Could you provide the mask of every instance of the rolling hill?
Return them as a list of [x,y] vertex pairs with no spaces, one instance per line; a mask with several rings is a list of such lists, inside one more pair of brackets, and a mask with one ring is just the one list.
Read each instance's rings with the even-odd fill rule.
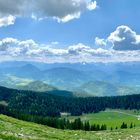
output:
[[15,88],[15,89],[19,87],[20,86],[24,86],[34,81],[33,80],[33,79],[28,78],[24,78],[20,77],[10,74],[0,74],[0,86],[4,86],[10,88]]
[[60,90],[53,86],[47,84],[41,81],[32,81],[34,82],[30,82],[29,84],[24,85],[20,85],[16,87],[18,89],[28,91],[40,92],[44,92],[44,93],[58,96],[71,97],[75,96],[74,95],[72,92],[64,90]]
[[101,81],[91,81],[93,82],[89,82],[84,84],[78,88],[77,87],[77,91],[81,91],[89,94],[92,96],[105,96],[118,95],[117,91],[117,87],[114,85],[107,82]]
[[56,90],[58,89],[52,86],[42,82],[43,81],[32,81],[34,82],[30,82],[29,84],[21,86],[18,86],[18,89],[24,90],[28,90],[40,92],[51,91]]
[[37,124],[29,122],[27,122],[19,120],[9,117],[2,115],[0,115],[0,139],[3,140],[45,140],[94,140],[101,140],[99,139],[106,140],[112,140],[110,139],[116,140],[120,139],[121,140],[136,140],[140,139],[140,133],[139,135],[140,129],[139,127],[138,127],[134,129],[119,130],[115,130],[111,131],[110,130],[106,131],[94,132],[76,131],[64,130],[60,130]]
[[55,68],[43,71],[44,75],[43,80],[47,82],[48,83],[52,83],[53,86],[58,87],[61,89],[67,90],[71,89],[70,90],[84,83],[84,81],[87,81],[88,80],[88,76],[83,72],[78,70],[72,69],[74,68],[59,67],[57,68]]
[[86,94],[90,96],[112,96],[123,95],[138,94],[140,93],[140,87],[138,86],[128,85],[116,83],[112,83],[104,81],[92,81],[85,83],[78,88],[74,90],[77,92],[82,93],[86,95]]

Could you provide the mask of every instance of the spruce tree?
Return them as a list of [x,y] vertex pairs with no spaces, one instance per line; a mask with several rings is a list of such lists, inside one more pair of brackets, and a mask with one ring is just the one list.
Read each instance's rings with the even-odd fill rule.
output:
[[133,128],[133,123],[131,123],[130,126],[130,128]]

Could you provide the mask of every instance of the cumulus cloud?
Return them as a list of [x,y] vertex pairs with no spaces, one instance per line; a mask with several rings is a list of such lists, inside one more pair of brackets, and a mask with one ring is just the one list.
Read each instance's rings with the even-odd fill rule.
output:
[[34,0],[0,0],[0,26],[6,26],[14,23],[16,17],[30,17],[36,19],[42,19],[50,17],[51,18],[55,19],[59,22],[66,22],[75,18],[79,18],[82,12],[86,11],[87,10],[92,10],[96,9],[97,5],[96,1],[88,0],[38,0],[40,1]]
[[23,56],[28,52],[31,50],[35,49],[37,48],[37,44],[32,40],[20,41],[16,39],[12,38],[6,38],[1,40],[0,41],[0,54],[2,55],[17,56]]
[[33,40],[26,40],[22,41],[14,38],[6,38],[1,40],[0,41],[0,57],[1,61],[4,60],[22,60],[26,61],[26,60],[46,62],[48,63],[63,62],[61,63],[68,62],[74,63],[77,62],[116,62],[135,61],[140,61],[140,50],[128,51],[123,51],[111,49],[105,49],[101,48],[95,49],[91,47],[81,43],[65,47],[66,48],[59,48],[53,47],[53,44],[51,43],[47,45],[48,44],[39,44],[37,43]]
[[69,46],[68,50],[69,54],[76,55],[83,53],[81,54],[86,53],[91,49],[90,47],[85,45],[81,43],[80,43],[76,45]]
[[112,49],[120,51],[138,50],[140,50],[140,35],[139,35],[129,27],[124,25],[120,25],[122,26],[117,27],[115,31],[110,34],[107,39],[101,39],[97,37],[95,40],[95,43],[99,46],[106,46],[109,44],[107,43],[112,43]]
[[136,32],[135,32],[130,28],[127,26],[122,26],[124,25],[117,27],[117,28],[113,33],[112,32],[108,38],[108,41],[112,42],[113,46],[113,49],[118,50],[140,50],[140,35],[137,35]]
[[96,37],[95,40],[95,44],[98,46],[106,46],[107,45],[107,41],[104,39],[103,39]]
[[[34,4],[33,11],[34,15],[40,18],[40,17],[44,18],[45,17],[52,17],[58,20],[59,21],[65,22],[75,18],[79,18],[81,13],[82,12],[86,10],[94,10],[96,7],[97,5],[95,0],[94,2],[91,0],[58,0],[41,0],[39,1],[35,1]],[[40,12],[37,12],[38,11]]]
[[0,27],[5,26],[11,25],[14,24],[15,20],[15,17],[10,15],[9,16],[0,18]]

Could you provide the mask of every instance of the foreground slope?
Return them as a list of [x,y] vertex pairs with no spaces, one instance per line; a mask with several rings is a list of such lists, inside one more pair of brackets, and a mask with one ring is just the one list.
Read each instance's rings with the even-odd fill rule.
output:
[[140,128],[131,129],[121,130],[110,131],[92,132],[77,131],[63,130],[59,130],[51,128],[46,126],[40,125],[33,123],[26,122],[15,119],[2,115],[0,115],[0,139],[5,140],[29,140],[27,139],[34,140],[112,140],[110,139],[117,140],[119,139],[124,140],[133,140],[140,139],[140,133],[139,135],[140,129]]

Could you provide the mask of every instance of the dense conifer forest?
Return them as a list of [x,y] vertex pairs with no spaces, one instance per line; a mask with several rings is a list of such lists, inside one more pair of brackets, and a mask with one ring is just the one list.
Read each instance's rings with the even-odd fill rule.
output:
[[[74,120],[74,122],[70,122],[69,120],[59,118],[61,113],[64,112],[70,113],[72,115],[78,116],[83,114],[84,113],[98,113],[99,111],[103,111],[107,108],[114,109],[140,109],[140,94],[134,95],[121,96],[111,97],[90,97],[86,98],[72,97],[68,97],[51,95],[45,92],[39,93],[38,92],[26,91],[10,89],[4,87],[0,87],[0,113],[20,119],[28,121],[31,121],[42,124],[57,128],[66,129],[72,129],[76,130],[78,129],[90,131],[88,130],[106,130],[107,126],[103,124],[100,126],[97,124],[90,126],[89,121],[83,122],[79,119]],[[121,127],[119,128],[128,128],[127,124],[123,123]],[[132,125],[129,127],[133,127]]]
[[71,115],[79,116],[83,113],[96,113],[100,111],[104,111],[106,108],[115,109],[140,109],[140,94],[134,95],[119,96],[111,97],[90,97],[86,98],[72,97],[68,97],[56,96],[45,93],[47,92],[42,93],[38,92],[26,91],[10,89],[4,87],[0,87],[0,101],[5,101],[7,104],[5,106],[8,110],[12,112],[16,112],[33,115],[44,116],[59,117],[61,112],[64,112],[71,113]]

